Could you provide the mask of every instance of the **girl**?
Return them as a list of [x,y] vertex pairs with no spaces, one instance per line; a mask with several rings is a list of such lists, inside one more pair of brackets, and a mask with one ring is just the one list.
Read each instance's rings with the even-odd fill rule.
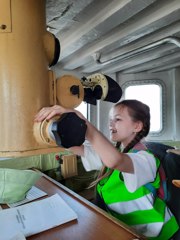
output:
[[[103,168],[100,176],[97,181],[97,199],[98,205],[120,220],[124,222],[135,229],[140,233],[151,239],[166,240],[170,239],[178,229],[178,225],[175,218],[162,200],[157,197],[155,198],[151,191],[146,188],[145,184],[150,183],[157,189],[160,185],[157,170],[160,163],[158,159],[153,156],[140,141],[148,135],[150,127],[150,114],[149,107],[141,102],[136,100],[125,100],[118,103],[111,109],[109,127],[111,140],[116,143],[117,148],[95,128],[89,121],[85,119],[87,124],[86,139],[90,144],[84,144],[80,147],[72,147],[70,150],[76,154],[81,155],[84,166],[87,170],[91,170],[99,168],[103,163]],[[46,118],[49,119],[56,115],[59,115],[66,112],[75,112],[80,117],[84,119],[83,115],[79,112],[73,109],[66,109],[58,105],[51,107],[42,109],[35,117],[35,121],[41,121]]]

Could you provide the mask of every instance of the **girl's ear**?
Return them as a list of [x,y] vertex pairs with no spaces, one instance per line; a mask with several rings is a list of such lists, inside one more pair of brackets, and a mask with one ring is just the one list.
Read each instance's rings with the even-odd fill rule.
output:
[[143,128],[143,123],[141,121],[137,121],[135,124],[134,132],[136,133],[140,132]]

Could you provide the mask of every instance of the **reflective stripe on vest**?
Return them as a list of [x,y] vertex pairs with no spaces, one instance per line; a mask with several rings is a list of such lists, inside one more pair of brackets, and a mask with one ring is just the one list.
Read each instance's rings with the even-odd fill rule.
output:
[[[131,193],[128,191],[124,183],[123,179],[121,179],[121,174],[118,170],[114,170],[111,175],[106,178],[101,180],[97,186],[97,190],[99,194],[103,199],[107,207],[107,210],[114,216],[120,220],[133,227],[146,236],[150,239],[164,239],[161,237],[167,234],[165,239],[169,239],[177,230],[178,226],[174,217],[166,206],[166,205],[162,200],[158,198],[154,199],[152,192],[144,186],[138,188],[135,192]],[[157,173],[155,180],[152,184],[157,188],[159,187],[159,179]],[[159,165],[159,161],[157,158],[156,161],[157,169]],[[154,237],[158,235],[158,237]]]

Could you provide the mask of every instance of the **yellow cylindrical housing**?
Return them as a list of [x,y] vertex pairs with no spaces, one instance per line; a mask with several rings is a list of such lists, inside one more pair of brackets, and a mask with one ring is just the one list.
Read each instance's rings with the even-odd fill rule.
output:
[[[37,142],[33,134],[34,116],[42,107],[50,105],[49,73],[48,72],[49,61],[44,44],[44,36],[47,35],[46,27],[45,6],[45,0],[32,0],[28,1],[22,0],[0,0],[1,5],[0,14],[0,26],[6,26],[5,29],[0,28],[0,157],[4,157],[32,155],[48,152],[47,146]],[[1,13],[5,8],[7,11],[7,15],[3,13],[3,19],[1,19]]]

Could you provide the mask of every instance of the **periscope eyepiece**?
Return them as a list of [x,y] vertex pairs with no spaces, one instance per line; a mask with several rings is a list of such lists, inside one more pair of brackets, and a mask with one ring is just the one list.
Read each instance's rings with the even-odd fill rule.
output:
[[34,127],[34,134],[38,142],[41,143],[53,146],[58,146],[66,148],[69,148],[75,146],[81,146],[85,140],[85,138],[87,127],[85,120],[84,120],[77,116],[77,114],[73,112],[68,112],[70,113],[65,113],[60,116],[59,118],[55,117],[50,120],[49,121],[45,120],[40,123],[36,123]]
[[122,90],[118,83],[115,81],[110,77],[106,75],[104,75],[100,73],[97,73],[87,77],[82,77],[81,81],[84,88],[84,97],[83,101],[95,105],[97,104],[97,100],[102,100],[115,103],[119,101],[122,95]]
[[67,148],[69,148],[73,146],[78,146],[82,145],[85,140],[85,136],[87,127],[85,121],[77,116],[76,113],[72,112],[68,113],[66,113],[62,114],[60,118],[57,121],[53,122],[51,131],[52,131],[53,134],[57,145],[60,146]]

